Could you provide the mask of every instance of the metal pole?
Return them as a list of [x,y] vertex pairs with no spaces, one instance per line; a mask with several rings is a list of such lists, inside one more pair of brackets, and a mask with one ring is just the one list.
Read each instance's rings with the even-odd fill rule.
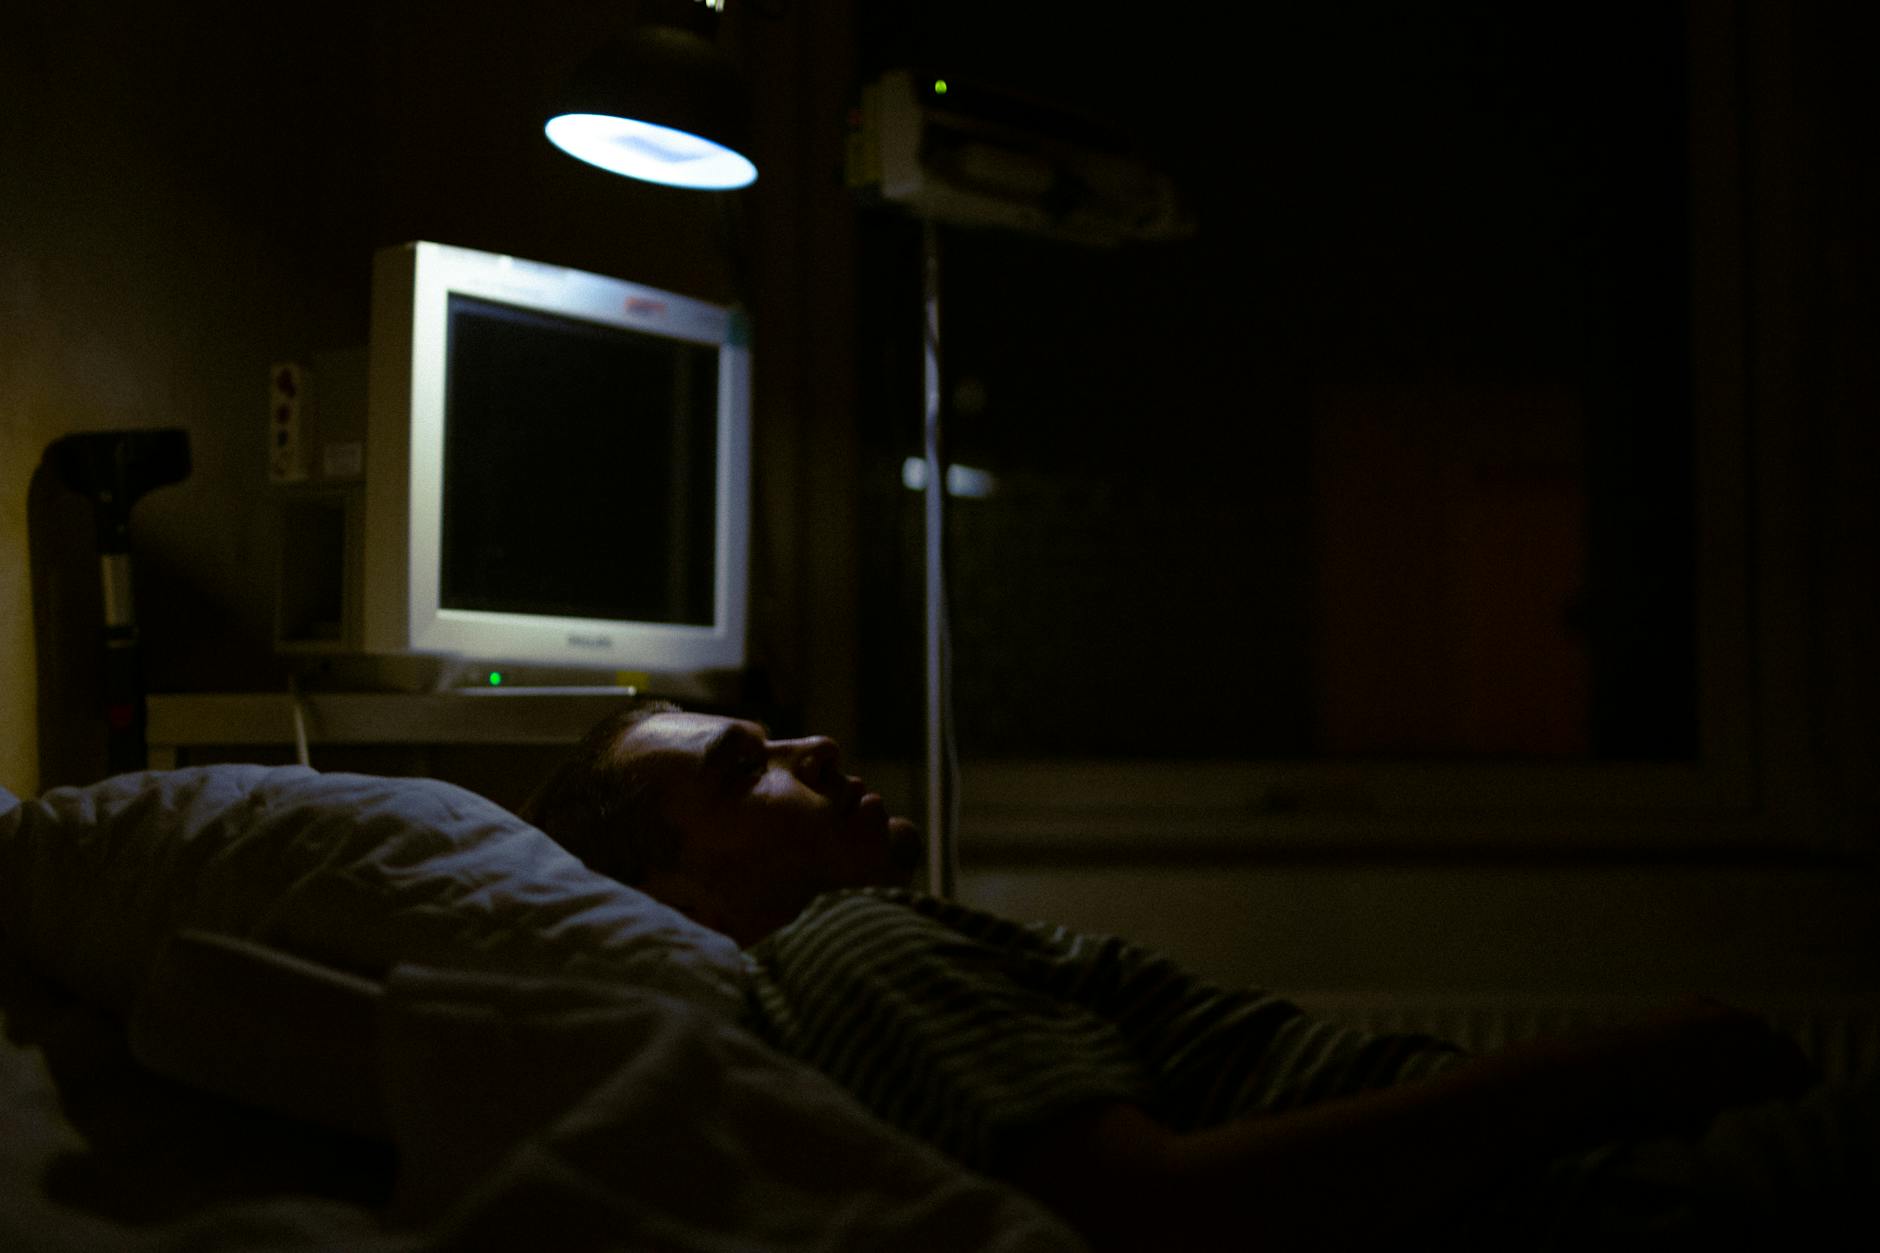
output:
[[923,221],[925,405],[924,442],[926,473],[924,489],[925,519],[926,817],[929,892],[948,899],[954,895],[957,869],[956,839],[949,820],[946,735],[945,591],[943,553],[945,474],[941,452],[941,404],[939,308],[939,264],[937,230],[931,221]]

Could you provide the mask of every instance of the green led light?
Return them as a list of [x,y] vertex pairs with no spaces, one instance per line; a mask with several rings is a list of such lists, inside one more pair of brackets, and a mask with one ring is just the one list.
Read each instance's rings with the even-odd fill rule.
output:
[[505,677],[503,673],[499,671],[490,671],[488,677],[489,685],[493,687],[500,686],[504,683]]
[[943,95],[947,93],[948,89],[948,85],[945,79],[939,79],[934,82],[933,89],[936,95]]

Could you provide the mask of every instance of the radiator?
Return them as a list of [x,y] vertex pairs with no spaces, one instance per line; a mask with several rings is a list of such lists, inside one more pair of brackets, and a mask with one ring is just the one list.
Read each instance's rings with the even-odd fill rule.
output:
[[[1311,1012],[1373,1033],[1418,1032],[1449,1040],[1473,1052],[1486,1052],[1522,1039],[1559,1034],[1634,1018],[1667,1008],[1666,998],[1600,997],[1543,997],[1485,994],[1316,992],[1288,996]],[[1792,1038],[1830,1082],[1880,1072],[1880,1002],[1838,1000],[1817,1002],[1773,1001],[1738,1003],[1765,1016],[1775,1028]]]

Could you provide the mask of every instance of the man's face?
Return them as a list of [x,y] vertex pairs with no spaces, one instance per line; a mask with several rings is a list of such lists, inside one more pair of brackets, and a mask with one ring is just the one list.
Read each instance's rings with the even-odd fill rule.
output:
[[615,750],[654,778],[667,822],[681,834],[676,865],[649,874],[641,884],[645,891],[748,946],[788,922],[820,893],[841,888],[906,884],[921,854],[921,837],[911,822],[889,816],[881,797],[842,770],[838,746],[826,737],[774,741],[760,724],[703,714],[671,713],[649,717],[626,732]]

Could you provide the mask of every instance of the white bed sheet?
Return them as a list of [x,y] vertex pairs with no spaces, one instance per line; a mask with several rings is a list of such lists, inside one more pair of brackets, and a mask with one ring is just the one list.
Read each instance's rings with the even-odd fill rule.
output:
[[[835,1084],[768,1049],[735,1024],[741,958],[729,941],[582,867],[539,833],[483,800],[441,784],[236,766],[129,776],[24,802],[0,793],[0,1249],[397,1253],[468,1249],[595,1248],[703,1253],[873,1250],[1074,1253],[1083,1243],[1045,1209],[882,1124]],[[123,1028],[168,937],[189,926],[217,931],[384,982],[376,1073],[399,1165],[375,1196],[377,1145],[244,1108],[138,1069]],[[212,1058],[219,1024],[161,1012],[152,1019],[186,1026],[154,1054],[186,1060],[194,1029]]]
[[[932,1149],[882,1125],[846,1092],[708,1012],[657,993],[564,980],[450,975],[406,968],[393,974],[382,1078],[405,1171],[398,1208],[429,1221],[429,1247],[530,1248],[548,1235],[575,1244],[704,1251],[986,1250],[990,1253],[1067,1253],[1084,1247],[1068,1228],[1022,1195],[964,1171]],[[500,1076],[530,1074],[542,1079],[512,1088]]]

